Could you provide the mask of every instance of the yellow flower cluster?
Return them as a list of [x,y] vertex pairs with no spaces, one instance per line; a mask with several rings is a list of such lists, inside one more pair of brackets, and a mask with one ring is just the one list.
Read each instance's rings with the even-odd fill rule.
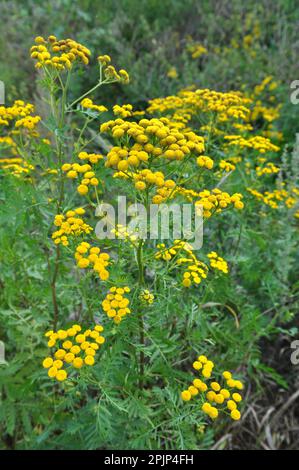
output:
[[[125,147],[113,147],[107,156],[106,166],[114,168],[120,171],[125,171],[130,167],[136,168],[143,162],[147,162],[149,158],[162,157],[168,160],[181,160],[187,155],[191,153],[199,154],[204,151],[204,139],[185,127],[179,129],[166,118],[156,119],[142,119],[138,122],[128,122],[119,118],[114,121],[109,121],[101,125],[100,132],[111,132],[113,139],[123,139],[125,143]],[[134,142],[130,142],[132,138]]]
[[71,368],[80,369],[83,365],[92,366],[95,364],[95,358],[96,352],[105,341],[105,338],[99,334],[105,329],[100,325],[96,325],[93,330],[87,329],[83,334],[81,326],[75,324],[66,330],[61,329],[56,332],[51,330],[44,334],[48,339],[48,348],[57,348],[53,355],[54,356],[49,356],[44,359],[42,364],[45,369],[48,369],[48,376],[62,382],[68,378],[68,372],[62,367],[65,366]]
[[210,157],[206,156],[202,156],[204,155],[197,157],[197,165],[202,168],[204,167],[205,168],[210,170],[212,169],[214,165],[214,162]]
[[293,188],[289,191],[283,188],[279,189],[276,189],[271,192],[270,191],[266,191],[263,193],[251,188],[247,188],[247,191],[251,193],[255,197],[273,209],[276,209],[280,208],[280,203],[283,203],[286,207],[290,209],[294,207],[296,203],[298,203],[299,190],[297,188]]
[[229,92],[223,93],[208,89],[186,90],[182,90],[176,95],[169,96],[164,98],[157,98],[149,101],[149,106],[146,111],[150,114],[157,114],[155,113],[165,114],[176,121],[181,121],[186,123],[190,121],[194,115],[205,113],[216,113],[218,122],[226,122],[230,120],[247,120],[251,110],[246,106],[252,101],[237,92]]
[[236,122],[232,124],[232,128],[233,127],[238,130],[246,132],[247,131],[251,131],[253,130],[253,126],[252,125],[248,123],[246,124]]
[[46,39],[40,36],[35,38],[35,45],[31,47],[30,51],[31,53],[31,57],[37,61],[35,67],[38,68],[47,67],[54,68],[57,70],[61,70],[70,69],[74,63],[78,62],[87,65],[89,63],[90,51],[84,46],[71,39],[58,40],[55,36],[51,35]]
[[215,269],[221,271],[226,274],[228,273],[228,265],[226,261],[215,252],[213,252],[215,251],[211,252],[207,255],[209,259],[210,263],[210,266]]
[[175,263],[177,267],[184,266],[185,269],[183,275],[182,285],[185,287],[190,287],[194,284],[197,285],[201,283],[201,281],[207,277],[208,268],[206,264],[199,260],[197,258],[191,249],[190,245],[186,242],[182,240],[175,240],[173,245],[167,249],[164,243],[158,244],[157,246],[158,250],[154,257],[157,259],[162,259],[166,261],[170,261],[176,257]]
[[273,174],[277,174],[280,170],[281,169],[271,162],[267,162],[263,167],[259,166],[256,167],[256,173],[258,177],[262,176],[266,174],[269,175]]
[[[260,84],[255,86],[252,96],[254,100],[254,105],[252,108],[250,119],[251,121],[255,121],[262,118],[266,121],[271,122],[279,118],[281,105],[274,106],[269,106],[269,102],[271,103],[275,101],[275,97],[272,93],[278,86],[278,82],[274,81],[272,76],[267,76]],[[264,95],[263,101],[261,100],[260,95]]]
[[190,202],[199,197],[197,192],[196,191],[191,189],[187,189],[181,186],[176,186],[172,195],[174,198],[177,194],[181,195]]
[[244,195],[237,193],[235,193],[231,196],[226,192],[221,191],[218,187],[210,191],[206,189],[198,193],[199,200],[195,202],[195,205],[203,208],[203,216],[207,218],[211,217],[214,212],[219,213],[233,205],[237,209],[241,210],[245,206],[241,200]]
[[84,98],[80,103],[81,107],[84,108],[91,110],[96,111],[99,113],[102,113],[108,111],[108,110],[105,106],[101,105],[97,105],[93,103],[93,101],[89,98]]
[[88,164],[81,165],[77,163],[72,164],[66,163],[64,164],[63,164],[61,168],[63,172],[67,172],[67,178],[74,179],[78,177],[78,173],[86,173],[86,172],[91,170],[93,168]]
[[233,163],[235,166],[238,162],[239,163],[243,161],[242,157],[238,155],[233,155],[235,156],[230,156],[229,159],[229,161]]
[[178,254],[178,252],[184,248],[184,242],[180,240],[174,240],[174,245],[167,249],[165,243],[161,243],[157,245],[158,251],[155,255],[156,260],[157,259],[162,259],[165,261],[169,261]]
[[275,107],[271,107],[263,106],[258,101],[253,108],[252,113],[251,111],[250,119],[251,121],[255,121],[259,119],[261,117],[266,121],[271,122],[279,118],[281,105],[279,105]]
[[40,116],[26,116],[26,117],[19,119],[16,121],[15,126],[16,128],[20,127],[30,130],[36,129],[35,128],[40,121],[41,120]]
[[112,66],[108,66],[104,71],[104,73],[107,79],[110,80],[115,81],[119,81],[125,84],[128,84],[130,79],[129,76],[128,72],[126,70],[122,69],[117,72],[115,68]]
[[[115,234],[116,237],[130,243],[134,248],[138,247],[136,243],[138,239],[138,234],[130,232],[129,231],[127,227],[120,224],[116,224],[116,229],[111,229],[111,233]],[[136,232],[138,232],[138,228],[136,228]]]
[[60,244],[60,243],[64,246],[69,246],[68,236],[78,236],[82,234],[89,234],[93,230],[92,227],[85,223],[81,217],[77,217],[85,214],[85,210],[82,208],[75,208],[77,209],[67,211],[66,215],[60,214],[55,215],[54,225],[60,228],[52,234],[52,238],[55,244]]
[[254,95],[259,95],[261,94],[266,90],[264,89],[269,88],[270,91],[273,91],[276,87],[277,89],[278,83],[274,81],[273,80],[273,76],[266,76],[260,84],[255,86],[254,89]]
[[124,119],[128,117],[132,116],[133,106],[130,104],[126,104],[121,106],[117,105],[114,105],[113,107],[113,111],[114,115],[119,116]]
[[279,147],[271,143],[270,139],[266,138],[262,136],[254,136],[247,139],[239,135],[227,135],[223,137],[228,141],[230,146],[237,146],[241,148],[251,148],[261,153],[264,153],[272,151],[275,152],[279,151]]
[[139,298],[143,303],[151,305],[154,301],[154,296],[148,289],[144,289],[140,294]]
[[105,66],[107,66],[110,62],[111,64],[111,57],[108,55],[101,55],[97,57],[97,59],[100,65]]
[[[88,153],[84,151],[83,151],[78,154],[78,158],[81,160],[87,160],[92,164],[97,164],[99,161],[104,159],[103,155],[99,154],[92,153]],[[77,171],[81,172],[84,173],[84,169],[82,172],[80,166],[80,170]],[[85,171],[89,171],[91,169],[90,167]],[[86,167],[85,168],[86,170]]]
[[[243,389],[243,385],[241,381],[233,379],[231,372],[225,371],[221,374],[226,383],[226,388],[222,388],[221,384],[216,381],[211,381],[208,385],[205,381],[198,378],[194,379],[192,385],[188,387],[188,389],[181,392],[181,398],[185,401],[189,401],[200,393],[205,393],[206,400],[202,405],[202,411],[212,419],[218,418],[220,411],[227,415],[227,409],[230,413],[230,417],[234,420],[238,420],[241,418],[241,414],[237,407],[242,400],[242,396],[238,392],[234,392],[233,389],[241,390]],[[214,363],[208,359],[205,355],[201,355],[193,364],[193,368],[197,371],[199,371],[204,379],[211,379],[212,373],[213,373]]]
[[226,209],[233,207],[239,210],[243,209],[244,205],[242,201],[243,195],[239,193],[235,193],[232,195],[230,195],[226,192],[221,191],[219,188],[215,188],[211,191],[206,189],[200,192],[197,192],[191,189],[187,189],[181,186],[176,186],[171,195],[173,199],[177,194],[181,195],[189,201],[195,201],[195,206],[198,212],[206,218],[210,217],[215,213],[219,213]]
[[119,324],[125,316],[131,312],[129,308],[129,298],[125,297],[125,293],[129,293],[131,289],[127,286],[123,287],[112,286],[109,291],[102,303],[103,310],[104,310],[109,318],[113,318],[114,323]]
[[126,84],[129,83],[129,75],[127,71],[123,69],[122,69],[117,72],[114,66],[110,65],[111,61],[111,57],[108,55],[102,55],[97,58],[101,68],[104,67],[104,74],[107,80],[111,82],[115,81],[119,81]]
[[135,173],[128,172],[130,173],[119,172],[115,173],[113,177],[127,178],[125,179],[132,178],[136,189],[139,191],[143,191],[147,189],[156,188],[156,194],[152,198],[152,202],[155,204],[159,204],[166,200],[171,194],[175,186],[175,182],[171,179],[165,180],[164,174],[160,171],[154,172],[149,169],[145,169]]
[[219,163],[219,167],[220,169],[225,171],[226,172],[234,171],[236,167],[235,165],[227,161],[222,159]]
[[[78,193],[81,195],[86,195],[89,190],[89,185],[94,186],[94,187],[99,185],[99,181],[96,177],[94,172],[89,164],[85,164],[81,165],[77,163],[71,164],[65,163],[67,164],[62,165],[62,171],[67,172],[67,178],[74,179],[78,177],[78,173],[82,173],[83,177],[77,189]],[[101,160],[101,156],[96,154],[87,154],[86,152],[82,152],[79,154],[79,158],[83,159],[87,158],[90,162],[90,157],[95,161]]]
[[23,174],[27,175],[31,170],[34,170],[34,166],[25,161],[24,159],[20,158],[1,158],[0,161],[0,169],[7,171],[11,174],[17,177],[18,177]]
[[107,160],[105,164],[106,168],[113,168],[119,171],[126,172],[130,168],[135,168],[140,166],[141,162],[145,162],[149,159],[149,155],[143,150],[141,145],[136,143],[129,149],[126,147],[120,147],[116,146],[111,149],[107,155]]
[[194,254],[191,251],[188,258],[179,258],[177,262],[178,265],[182,265],[183,263],[187,263],[187,271],[184,272],[183,275],[182,285],[187,288],[192,286],[193,284],[198,285],[202,282],[201,281],[207,277],[208,268],[206,264],[198,260]]
[[97,272],[101,280],[106,281],[109,277],[109,273],[106,267],[109,266],[109,262],[110,258],[109,254],[104,252],[102,254],[99,247],[92,247],[88,242],[82,242],[76,247],[75,258],[77,261],[77,266],[82,269],[86,269],[91,265],[94,271]]
[[40,120],[40,116],[33,116],[32,114],[34,111],[34,106],[21,100],[16,100],[12,106],[8,107],[4,106],[0,106],[0,125],[9,126],[15,120],[15,128],[24,128],[30,131],[34,130],[34,129]]
[[167,77],[172,79],[176,79],[178,77],[178,73],[176,68],[175,67],[171,67],[168,71],[167,73]]
[[193,59],[196,59],[202,56],[203,55],[207,54],[208,51],[207,50],[204,46],[198,43],[193,43],[195,44],[189,44],[187,47],[187,49]]

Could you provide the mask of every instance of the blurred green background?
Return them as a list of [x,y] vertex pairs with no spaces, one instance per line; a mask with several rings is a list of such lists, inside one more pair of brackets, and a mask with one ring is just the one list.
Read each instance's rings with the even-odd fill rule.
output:
[[[72,87],[75,95],[89,87],[97,79],[96,55],[107,53],[111,55],[116,66],[128,69],[132,83],[128,86],[115,85],[105,89],[104,104],[129,102],[139,108],[143,108],[148,99],[177,92],[180,88],[192,85],[220,90],[239,89],[245,84],[253,87],[267,75],[272,75],[281,82],[281,101],[287,107],[282,112],[282,123],[286,112],[288,116],[288,126],[282,130],[286,132],[294,131],[295,119],[295,107],[289,104],[289,83],[298,77],[297,59],[299,50],[298,27],[299,13],[298,2],[291,0],[263,0],[259,1],[223,0],[162,0],[80,0],[59,0],[53,1],[0,1],[1,18],[0,53],[0,79],[5,82],[8,102],[15,98],[34,99],[36,92],[36,71],[28,52],[35,36],[53,34],[60,38],[71,37],[89,47],[93,54],[92,68],[88,76],[90,83],[86,82],[86,74],[78,77]],[[191,44],[201,44],[207,49],[207,53],[194,60],[188,48]],[[168,76],[169,71],[175,69],[174,77]]]

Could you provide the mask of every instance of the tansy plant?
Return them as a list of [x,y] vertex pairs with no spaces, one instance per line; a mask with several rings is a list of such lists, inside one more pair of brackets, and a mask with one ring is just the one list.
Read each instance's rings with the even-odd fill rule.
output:
[[[100,131],[112,145],[106,155],[92,149],[92,142],[83,140],[89,125],[108,111],[105,106],[96,104],[88,95],[93,94],[99,86],[116,81],[128,82],[128,75],[121,69],[118,73],[110,64],[111,58],[106,55],[99,57],[99,83],[91,90],[69,104],[68,99],[68,89],[72,70],[81,64],[87,65],[90,59],[90,52],[83,46],[71,40],[59,41],[51,35],[47,40],[38,37],[30,55],[37,61],[35,66],[43,71],[49,92],[53,117],[58,119],[58,128],[62,132],[71,113],[81,111],[87,114],[72,153],[72,161],[66,161],[65,143],[57,134],[56,141],[59,181],[59,198],[54,223],[58,229],[51,234],[56,247],[56,265],[59,259],[60,247],[73,252],[78,268],[88,272],[91,268],[103,283],[114,283],[109,270],[115,263],[113,259],[94,238],[93,229],[84,219],[86,211],[82,207],[64,211],[64,189],[67,178],[77,182],[76,192],[82,197],[82,206],[95,206],[94,199],[98,202],[106,197],[101,176],[110,173],[114,181],[124,181],[125,192],[135,201],[144,204],[148,213],[152,204],[158,205],[186,199],[203,208],[203,216],[207,219],[224,211],[232,209],[243,210],[242,193],[230,194],[213,185],[213,175],[214,159],[203,154],[209,145],[205,137],[194,132],[182,121],[168,117],[138,118],[139,114],[131,105],[115,105],[112,110],[116,118],[107,120],[100,125]],[[185,240],[176,240],[169,246],[159,243],[152,248],[148,242],[133,235],[127,227],[118,225],[111,232],[128,244],[127,257],[133,253],[137,264],[136,284],[129,287],[112,285],[101,304],[104,313],[117,325],[126,320],[128,314],[135,315],[142,310],[138,316],[139,338],[142,349],[145,343],[145,320],[147,310],[156,299],[149,289],[151,282],[146,276],[146,270],[163,261],[167,261],[166,272],[170,274],[174,268],[183,271],[181,285],[183,289],[195,287],[207,278],[210,268],[228,274],[228,264],[214,251],[201,260],[191,247]],[[85,338],[97,334],[99,326],[92,331],[88,329],[83,336],[79,333],[73,341],[66,339],[54,354],[54,361],[49,357],[44,360],[43,367],[49,367],[48,375],[61,381],[67,378],[67,373],[62,367],[63,363],[72,364],[76,370],[84,364],[93,365],[97,341],[89,344]],[[233,111],[236,119],[247,114],[241,100],[232,94],[226,105],[225,112]],[[139,355],[139,388],[144,387],[146,359],[141,348]],[[50,333],[49,347],[56,347],[56,341],[65,330]],[[132,290],[133,294],[132,302],[126,295]],[[56,309],[54,327],[59,321]],[[87,355],[83,359],[80,355],[82,348]],[[223,170],[230,171],[229,162]],[[117,249],[116,241],[111,250]]]
[[[240,92],[217,92],[209,89],[183,90],[176,95],[150,100],[145,112],[134,109],[131,104],[116,104],[110,110],[97,100],[97,92],[102,86],[115,83],[128,85],[129,77],[127,71],[112,66],[110,55],[100,55],[97,59],[98,80],[95,86],[78,97],[73,96],[72,81],[78,72],[84,70],[93,59],[89,49],[71,39],[60,40],[51,34],[48,39],[38,36],[30,52],[35,64],[49,110],[48,119],[41,119],[33,105],[17,100],[11,106],[0,106],[0,142],[8,154],[0,162],[4,172],[35,186],[42,177],[46,198],[36,209],[42,211],[42,205],[51,207],[51,245],[46,246],[53,308],[52,329],[46,333],[49,352],[42,362],[50,378],[74,386],[85,380],[89,386],[103,386],[100,365],[115,350],[131,364],[130,370],[122,383],[118,385],[119,400],[111,403],[116,407],[126,389],[129,376],[138,387],[139,397],[151,397],[162,384],[168,390],[169,384],[151,363],[158,356],[165,370],[177,370],[188,357],[169,364],[166,347],[154,339],[157,330],[176,336],[176,348],[184,344],[185,351],[201,350],[203,345],[195,343],[188,320],[183,322],[183,333],[175,333],[181,314],[173,308],[175,300],[191,311],[208,296],[213,296],[215,282],[225,283],[230,274],[230,264],[216,246],[219,220],[242,217],[249,195],[272,208],[282,205],[292,209],[298,200],[299,189],[295,187],[268,191],[265,183],[279,173],[279,166],[267,159],[274,159],[279,149],[277,135],[272,136],[270,124],[279,112],[278,107],[257,105],[255,96]],[[174,237],[166,240],[140,237],[125,224],[116,224],[105,240],[97,239],[95,209],[100,203],[114,201],[117,194],[126,195],[129,202],[142,204],[148,216],[152,206],[192,203],[201,212],[208,235],[208,247],[195,251],[187,239]],[[202,355],[192,366],[201,375],[180,395],[185,402],[197,396],[202,410],[201,419],[230,415],[233,420],[241,418],[237,407],[242,399],[238,391],[244,386],[227,371],[213,375],[214,364]],[[63,315],[56,281],[67,270],[71,270],[81,291],[85,291],[81,306],[75,314],[77,323]],[[192,44],[188,49],[194,59],[208,52],[199,44]],[[174,375],[177,394],[171,398],[175,407],[185,376]],[[271,79],[254,91],[256,95],[264,92]],[[258,118],[266,122],[261,132],[257,124]],[[98,322],[105,324],[107,343],[102,335],[103,328]],[[208,329],[201,340],[210,341]],[[237,177],[240,185],[228,184]],[[96,301],[88,303],[95,291]],[[152,356],[152,345],[157,351]]]

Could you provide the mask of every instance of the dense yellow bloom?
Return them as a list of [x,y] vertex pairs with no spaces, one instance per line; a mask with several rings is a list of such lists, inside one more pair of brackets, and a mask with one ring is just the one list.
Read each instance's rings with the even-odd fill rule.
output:
[[299,189],[295,187],[291,188],[287,190],[282,187],[279,189],[275,189],[271,192],[272,191],[265,191],[264,193],[260,192],[255,189],[251,188],[247,188],[247,191],[253,196],[268,206],[273,209],[278,209],[284,206],[288,208],[288,209],[292,209],[298,203],[299,199]]
[[221,271],[226,274],[228,273],[228,265],[226,261],[215,252],[213,252],[215,251],[211,252],[207,255],[210,261],[210,263],[211,267],[217,270]]
[[139,297],[142,302],[149,305],[153,303],[154,301],[154,295],[147,289],[143,289],[145,290],[142,290]]
[[[61,170],[69,180],[81,178],[77,190],[80,195],[88,194],[90,187],[99,185],[99,180],[92,166],[105,159],[105,167],[113,169],[115,178],[124,178],[135,188],[134,197],[146,198],[157,205],[177,196],[185,198],[196,205],[206,219],[227,209],[234,208],[240,210],[244,207],[242,193],[230,194],[218,188],[206,189],[201,180],[202,172],[198,168],[212,170],[214,166],[226,172],[235,170],[235,164],[244,160],[238,154],[242,149],[253,150],[262,154],[280,150],[270,139],[271,126],[267,127],[265,134],[252,136],[250,132],[255,128],[255,122],[261,117],[270,123],[279,116],[279,107],[269,107],[239,92],[218,92],[207,89],[186,89],[173,96],[151,100],[147,112],[150,116],[158,114],[159,118],[132,120],[136,116],[140,116],[143,112],[134,112],[131,104],[113,106],[113,113],[118,118],[102,123],[100,131],[109,134],[113,143],[105,158],[100,154],[81,151],[78,156],[80,163],[63,163]],[[56,348],[42,362],[50,377],[60,381],[66,380],[71,370],[94,365],[96,361],[96,352],[105,341],[101,324],[82,332],[80,325],[72,325],[69,329],[51,330],[46,333],[48,348]],[[228,371],[223,371],[221,380],[214,370],[214,363],[202,354],[193,363],[193,368],[200,378],[195,378],[187,389],[181,392],[181,398],[187,402],[197,396],[203,399],[201,410],[212,419],[216,419],[220,412],[228,412],[233,420],[239,420],[241,416],[237,405],[243,401],[239,392],[244,385]],[[182,240],[177,240],[168,248],[162,243],[157,246],[156,260],[168,261],[182,272],[181,283],[186,288],[198,285],[208,276],[209,267],[228,274],[228,263],[214,251],[208,254],[208,265],[200,260],[193,252],[189,244]],[[58,72],[70,69],[76,64],[89,64],[90,52],[86,47],[70,39],[59,41],[54,35],[45,39],[38,35],[31,50],[31,57],[36,60],[36,68],[44,68],[49,76],[56,77]],[[34,106],[19,100],[10,107],[0,106],[0,126],[12,128],[15,136],[24,135],[37,136],[36,129],[41,118],[34,114]],[[86,212],[81,207],[55,216],[54,224],[59,228],[52,235],[55,244],[69,245],[69,237],[88,234],[93,230],[81,217]],[[75,258],[79,269],[93,268],[102,280],[108,280],[110,255],[84,241],[76,247]],[[102,302],[103,311],[117,324],[130,312],[129,287],[112,286]],[[261,193],[254,189],[247,189],[253,195],[275,209],[281,202],[290,209],[298,202],[298,190],[288,190],[282,189]],[[109,55],[102,55],[97,58],[104,83],[117,81],[129,83],[129,74],[124,70],[116,70]],[[0,159],[0,166],[4,169],[12,169],[16,174],[27,173],[33,167],[15,154],[16,158]],[[247,168],[255,168],[257,176],[279,173],[280,168],[273,163],[258,158]],[[82,109],[102,113],[108,110],[105,106],[96,104],[89,98],[84,98],[80,104]],[[212,158],[203,154],[205,148],[212,152],[210,136],[225,140],[224,148],[216,150]],[[118,237],[124,235],[126,240],[136,247],[136,235],[128,232],[127,228],[118,225],[114,232]],[[268,76],[255,90],[255,95],[260,95],[268,88],[273,91],[275,84]],[[192,44],[187,47],[194,59],[208,52],[201,44]],[[148,290],[142,290],[138,297],[145,303],[152,304],[155,296]],[[0,142],[10,145],[16,153],[17,146],[11,136],[0,137]],[[186,181],[181,183],[179,171],[182,167],[186,163]],[[253,42],[252,35],[245,35],[243,41],[248,48]],[[177,71],[173,68],[166,74],[170,78],[177,78]],[[197,189],[190,189],[187,184],[193,177]],[[227,135],[229,123],[237,134]],[[45,174],[55,174],[57,169],[48,169]],[[193,124],[198,116],[204,119],[199,124]],[[191,166],[196,167],[197,173],[192,175]],[[211,173],[204,172],[207,179],[211,178]],[[225,155],[232,150],[238,155]],[[225,156],[217,162],[217,155]],[[198,127],[195,133],[191,126]],[[166,168],[171,168],[168,177]]]
[[36,62],[35,68],[54,68],[57,70],[71,69],[75,63],[80,63],[88,65],[91,53],[85,46],[71,39],[57,40],[55,36],[51,35],[46,39],[40,36],[34,39],[36,44],[30,48],[31,56]]
[[[121,171],[114,173],[114,178],[122,178],[127,180],[131,180],[134,184],[135,188],[139,191],[143,191],[147,189],[151,190],[152,198],[152,203],[159,204],[165,201],[170,198],[173,192],[176,185],[174,181],[170,179],[165,180],[165,176],[163,172],[159,171],[155,172],[149,169],[144,169],[135,172],[129,171]],[[129,157],[130,162],[132,158],[133,157]]]
[[250,148],[255,150],[261,153],[271,152],[275,152],[279,151],[279,147],[271,143],[270,139],[261,136],[257,136],[251,137],[247,139],[239,135],[227,135],[223,137],[228,141],[228,146],[237,146],[241,148]]
[[[95,187],[99,185],[99,181],[95,173],[92,169],[91,165],[87,163],[81,165],[77,163],[72,164],[66,163],[61,166],[62,172],[66,172],[66,177],[71,179],[75,179],[82,175],[82,179],[81,182],[77,188],[78,193],[81,195],[87,194],[89,190],[89,186]],[[90,163],[95,164],[102,160],[104,156],[97,154],[89,154],[86,152],[80,152],[78,156],[79,160],[88,160]]]
[[151,199],[153,204],[160,204],[170,198],[173,192],[176,185],[175,181],[168,179],[165,180],[165,174],[161,171],[154,172],[149,169],[144,169],[133,173],[135,172],[119,172],[114,174],[114,176],[122,178],[131,179],[134,183],[135,188],[140,191],[143,191],[147,189],[152,190],[152,197]]
[[219,164],[219,168],[225,171],[226,172],[234,171],[236,167],[231,163],[225,160],[221,160]]
[[240,210],[245,206],[241,200],[244,196],[242,194],[236,193],[230,196],[227,192],[221,191],[218,187],[210,191],[206,189],[198,193],[197,197],[200,197],[195,203],[195,205],[203,209],[203,217],[207,218],[211,217],[215,213],[219,213],[228,208],[233,207]]
[[[193,364],[193,368],[208,382],[198,378],[194,379],[192,384],[188,389],[181,392],[181,397],[183,401],[189,401],[194,397],[204,393],[204,401],[201,407],[202,411],[212,419],[216,419],[219,415],[220,412],[225,413],[227,408],[230,412],[230,415],[233,420],[239,420],[241,415],[236,405],[242,401],[242,396],[236,392],[231,393],[227,388],[222,388],[220,383],[212,378],[214,366],[214,363],[208,359],[205,355],[200,355]],[[232,388],[243,389],[243,385],[241,381],[235,380],[230,371],[225,371],[221,374],[225,380],[228,387]]]
[[76,249],[75,258],[77,261],[77,266],[82,269],[84,269],[91,265],[94,271],[99,275],[100,279],[104,281],[109,278],[109,273],[106,268],[110,265],[109,264],[110,257],[108,253],[102,252],[99,247],[92,247],[88,242],[83,242],[78,245]]
[[20,177],[22,175],[28,175],[35,167],[27,162],[22,158],[0,158],[0,169],[13,175],[16,177]]
[[230,92],[224,93],[206,89],[190,90],[182,90],[176,95],[169,96],[164,98],[157,98],[149,101],[149,106],[147,110],[149,114],[153,114],[160,113],[165,114],[175,121],[182,123],[186,123],[190,121],[194,115],[213,112],[217,114],[217,119],[218,123],[237,120],[247,120],[251,110],[247,107],[251,100],[243,96],[237,92]]
[[99,112],[97,113],[102,113],[108,111],[108,110],[105,106],[101,105],[97,105],[93,103],[93,101],[89,98],[84,98],[81,102],[80,104],[82,108],[90,109],[91,110]]
[[132,116],[132,114],[133,108],[131,104],[126,104],[121,106],[117,105],[114,105],[113,107],[113,111],[114,115],[119,116],[124,119],[128,117]]
[[15,126],[16,128],[21,127],[23,127],[29,130],[33,130],[40,121],[41,120],[40,116],[26,116],[26,117],[19,119],[16,121]]
[[56,214],[54,221],[54,225],[60,228],[52,234],[52,238],[55,244],[61,244],[65,246],[69,245],[68,237],[73,236],[78,236],[82,234],[89,234],[93,230],[92,227],[85,223],[81,217],[77,216],[82,215],[86,212],[83,208],[78,208],[73,210],[67,211],[65,215],[63,214]]
[[275,174],[279,172],[280,170],[281,169],[271,162],[267,162],[263,167],[259,166],[256,167],[256,173],[258,177],[269,174]]
[[1,106],[0,107],[0,125],[4,126],[8,126],[10,122],[15,121],[16,121],[30,115],[34,110],[34,106],[21,100],[16,100],[11,107]]
[[65,330],[60,329],[55,333],[52,329],[44,334],[49,340],[47,345],[51,348],[56,348],[56,351],[53,352],[54,360],[50,355],[44,359],[42,364],[44,368],[48,369],[48,376],[51,378],[56,378],[57,381],[63,381],[67,379],[69,373],[62,366],[66,366],[70,372],[71,368],[80,369],[85,365],[91,366],[95,364],[95,358],[96,352],[105,341],[105,338],[100,334],[103,330],[102,325],[95,325],[93,330],[89,329],[82,333],[75,335],[81,331],[81,327],[76,324]]
[[[88,153],[84,151],[83,151],[78,154],[78,158],[81,160],[85,160],[89,161],[90,164],[97,164],[99,161],[104,159],[103,155],[94,153]],[[80,169],[77,165],[74,170],[78,172],[79,173],[85,173],[85,171],[89,171],[91,168],[86,169],[86,166],[83,171],[82,166],[80,166]],[[69,166],[69,168],[62,171],[68,171],[73,166]]]
[[113,319],[114,323],[119,324],[125,316],[131,312],[129,308],[129,303],[130,303],[129,299],[124,294],[131,292],[129,286],[121,287],[112,286],[109,291],[102,303],[102,307],[108,317]]
[[158,250],[154,257],[157,259],[161,259],[165,261],[170,261],[175,257],[175,265],[178,267],[182,267],[184,268],[182,284],[185,287],[190,287],[194,284],[199,285],[203,279],[207,277],[208,268],[206,264],[199,260],[193,252],[190,245],[188,243],[181,240],[175,240],[173,245],[169,248],[166,248],[165,244],[163,243],[157,245]]
[[[36,130],[37,125],[40,121],[41,117],[33,114],[35,109],[33,104],[26,103],[22,100],[16,100],[12,106],[0,106],[0,126],[7,128],[8,135],[0,137],[0,144],[3,143],[11,147],[13,155],[16,155],[16,144],[15,139],[21,134],[26,137],[31,138],[39,137],[39,134]],[[16,174],[22,173],[22,167],[21,165],[13,169],[16,170]],[[29,165],[22,159],[24,166],[24,168]],[[14,162],[8,162],[8,164],[13,163]],[[26,172],[26,168],[23,171]]]
[[197,158],[197,163],[199,167],[203,167],[208,169],[211,170],[213,168],[214,162],[210,157],[206,156],[201,156]]
[[125,172],[129,170],[133,171],[140,166],[146,164],[151,157],[155,159],[160,158],[168,160],[181,160],[190,154],[201,154],[204,150],[204,141],[203,137],[197,135],[189,129],[185,129],[184,125],[179,127],[166,118],[156,119],[141,119],[138,123],[126,121],[119,118],[114,121],[109,121],[101,125],[101,132],[107,132],[111,133],[113,138],[124,144],[113,147],[107,155],[107,159],[106,166],[116,170]]

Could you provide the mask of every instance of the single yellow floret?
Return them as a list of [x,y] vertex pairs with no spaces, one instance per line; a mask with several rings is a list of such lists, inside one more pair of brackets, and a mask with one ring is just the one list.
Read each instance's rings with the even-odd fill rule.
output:
[[46,357],[48,358],[45,358],[42,364],[44,368],[49,368],[51,367],[53,363],[53,359],[50,357]]
[[190,400],[192,396],[189,390],[185,390],[181,392],[181,397],[184,401],[188,401]]
[[239,420],[241,418],[241,414],[240,414],[239,410],[235,409],[231,411],[230,415],[233,420]]

